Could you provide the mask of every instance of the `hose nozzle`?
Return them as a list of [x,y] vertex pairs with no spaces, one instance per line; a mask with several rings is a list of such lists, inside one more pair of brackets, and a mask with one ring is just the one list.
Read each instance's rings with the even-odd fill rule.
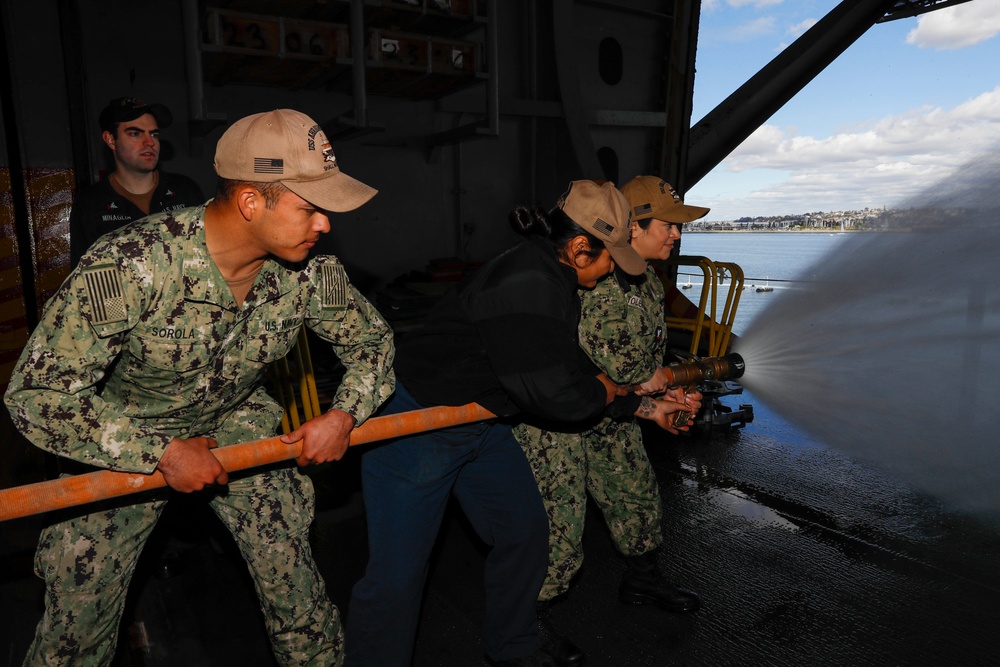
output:
[[702,381],[722,381],[740,378],[745,372],[745,363],[742,357],[736,353],[731,353],[721,357],[693,358],[689,361],[672,364],[665,368],[668,375],[668,382],[670,386],[690,386]]
[[[715,381],[720,382],[741,377],[745,370],[745,363],[743,357],[736,353],[731,353],[721,357],[712,357],[700,358],[692,357],[690,361],[676,363],[665,367],[668,377],[668,384],[672,387],[684,386],[687,392],[693,392],[697,384],[704,381]],[[681,411],[676,413],[674,420],[674,426],[680,427],[686,425],[692,416],[690,412]]]

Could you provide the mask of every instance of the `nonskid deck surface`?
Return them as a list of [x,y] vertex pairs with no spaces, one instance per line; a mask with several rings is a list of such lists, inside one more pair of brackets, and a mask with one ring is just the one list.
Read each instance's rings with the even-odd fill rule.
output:
[[[591,667],[686,665],[887,665],[989,664],[995,657],[995,629],[1000,622],[1000,576],[993,561],[1000,550],[1000,531],[977,519],[960,516],[881,473],[800,437],[759,406],[755,422],[744,430],[706,442],[650,437],[648,447],[660,481],[667,546],[659,562],[674,582],[695,589],[702,597],[702,610],[688,616],[621,604],[615,594],[623,566],[594,507],[588,515],[585,565],[568,599],[553,610],[558,627],[586,651]],[[250,580],[231,540],[205,508],[180,503],[149,545],[134,587],[115,665],[270,667],[273,663]],[[449,514],[432,565],[415,655],[415,667],[480,665],[481,661],[482,577],[484,550],[458,513]],[[313,549],[332,598],[347,615],[351,587],[364,571],[366,535],[357,483],[358,449],[343,462],[313,471],[320,505],[313,531]],[[0,627],[0,665],[19,665],[41,611],[41,584],[32,574],[31,553],[39,521],[21,520],[0,525],[3,567],[0,588],[6,620]]]

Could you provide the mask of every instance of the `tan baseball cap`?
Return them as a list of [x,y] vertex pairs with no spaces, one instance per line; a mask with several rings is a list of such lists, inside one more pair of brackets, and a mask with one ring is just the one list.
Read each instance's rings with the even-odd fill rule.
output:
[[303,113],[288,109],[279,109],[245,117],[235,122],[221,137],[217,145],[214,164],[216,173],[222,178],[252,182],[280,182],[293,192],[317,207],[334,212],[344,212],[354,210],[372,198],[378,191],[341,172],[331,146],[319,124]]
[[634,220],[640,220],[651,218],[673,223],[684,223],[696,220],[706,215],[711,210],[708,208],[686,205],[671,185],[658,177],[646,175],[635,177],[620,189],[629,202]]
[[557,207],[561,209],[578,225],[603,241],[616,264],[630,275],[640,275],[646,270],[646,263],[629,244],[631,219],[628,202],[611,182],[598,183],[588,180],[571,181],[569,188],[557,202]]

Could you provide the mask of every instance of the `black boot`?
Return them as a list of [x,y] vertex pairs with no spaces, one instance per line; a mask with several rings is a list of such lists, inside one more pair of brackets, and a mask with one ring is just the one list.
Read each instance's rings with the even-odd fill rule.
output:
[[627,558],[627,568],[620,583],[619,596],[622,602],[633,604],[654,604],[670,612],[683,613],[696,611],[700,605],[699,596],[692,591],[672,586],[663,580],[656,561],[656,550],[641,555]]
[[549,656],[557,667],[580,667],[586,663],[586,657],[583,651],[571,641],[557,632],[553,624],[550,611],[554,601],[537,602],[539,633],[541,644],[541,650]]

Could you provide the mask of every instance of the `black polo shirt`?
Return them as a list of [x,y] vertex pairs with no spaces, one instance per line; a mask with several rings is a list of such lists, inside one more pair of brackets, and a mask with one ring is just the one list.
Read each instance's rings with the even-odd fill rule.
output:
[[[74,201],[70,216],[70,239],[71,261],[74,266],[86,251],[99,237],[132,221],[147,216],[136,205],[115,191],[105,176],[97,183],[89,187],[81,188]],[[159,174],[159,182],[151,197],[149,214],[195,206],[206,202],[201,190],[194,181],[186,176],[168,173],[161,170]]]

